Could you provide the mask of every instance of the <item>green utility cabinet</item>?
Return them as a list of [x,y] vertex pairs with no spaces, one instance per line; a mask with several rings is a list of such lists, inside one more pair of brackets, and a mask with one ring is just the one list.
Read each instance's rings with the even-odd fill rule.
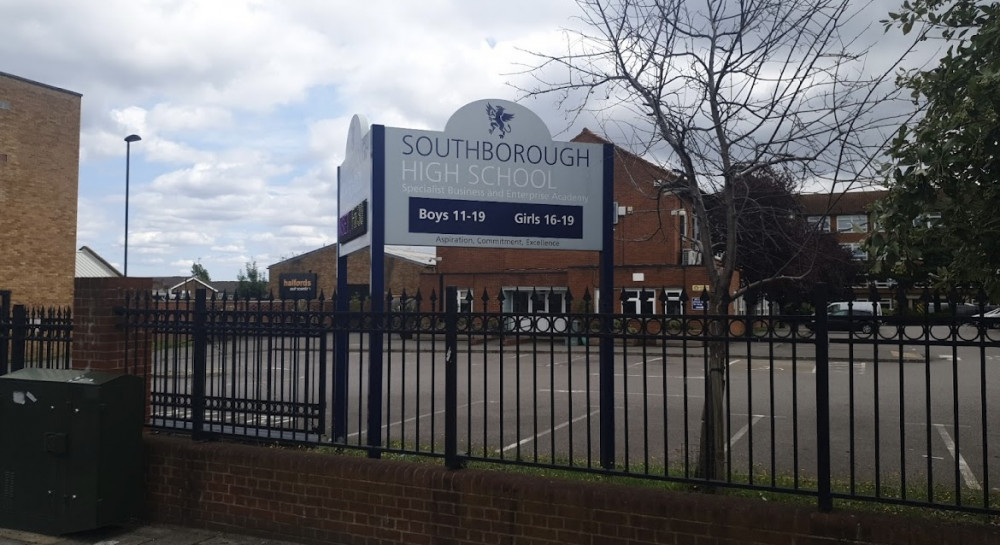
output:
[[142,430],[144,419],[144,389],[141,377],[110,373],[78,370],[24,369],[0,377],[0,526],[54,535],[94,529],[124,522],[136,515],[142,498]]

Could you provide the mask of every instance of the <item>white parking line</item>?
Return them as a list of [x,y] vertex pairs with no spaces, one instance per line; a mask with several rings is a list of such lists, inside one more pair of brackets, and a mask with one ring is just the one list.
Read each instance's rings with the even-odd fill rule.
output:
[[[670,397],[683,398],[686,396],[681,393],[674,394],[672,393],[664,394],[660,392],[630,392],[631,395],[644,395],[648,397]],[[539,389],[539,393],[573,394],[588,394],[587,390],[549,389]],[[702,396],[692,393],[688,393],[687,398],[702,398]],[[592,395],[598,395],[600,390],[595,390],[588,392]]]
[[600,413],[599,409],[587,414],[583,415],[572,420],[561,424],[550,429],[540,432],[536,435],[527,437],[515,443],[505,446],[502,450],[503,453],[511,450],[559,430],[584,419],[591,418]]
[[[384,423],[380,428],[384,431],[391,427],[398,427],[405,423],[412,423],[420,419],[425,419],[444,414],[446,409],[441,409],[430,413],[425,413],[417,416],[413,416],[402,420],[397,420],[390,423]],[[347,438],[355,438],[367,433],[367,427],[353,433],[348,434]],[[474,405],[479,405],[483,404],[483,401],[476,401],[471,404],[462,404],[457,407],[460,409],[467,409]]]
[[[662,379],[664,375],[656,374],[650,374],[644,375],[640,373],[631,373],[627,375],[620,373],[614,373],[615,378],[622,377],[638,378],[657,379]],[[666,378],[681,380],[685,379],[694,380],[703,380],[705,376],[697,375],[688,375],[686,378],[684,375],[670,374]],[[590,374],[591,377],[600,377],[601,373],[595,372]]]
[[976,478],[973,472],[961,454],[957,453],[954,441],[950,436],[943,424],[934,424],[934,425],[945,444],[952,457],[958,461],[960,473],[966,485],[970,490],[977,491],[982,489]]
[[640,366],[664,359],[661,357],[653,357],[651,358],[646,358],[646,359],[629,365],[629,367],[635,367]]
[[750,426],[755,425],[759,420],[763,419],[766,415],[753,415],[752,421],[739,429],[730,439],[724,450],[727,454],[731,446],[733,446],[749,432]]

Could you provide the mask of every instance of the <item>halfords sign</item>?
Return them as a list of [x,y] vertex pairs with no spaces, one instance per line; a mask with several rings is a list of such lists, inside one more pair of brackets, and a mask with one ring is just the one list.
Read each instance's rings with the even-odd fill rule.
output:
[[286,273],[279,275],[279,297],[284,300],[303,299],[316,299],[317,274],[313,273]]
[[387,127],[385,132],[386,244],[596,250],[601,248],[601,204],[603,193],[603,145],[553,141],[545,124],[529,109],[509,101],[481,100],[462,107],[451,117],[444,132],[423,131]]

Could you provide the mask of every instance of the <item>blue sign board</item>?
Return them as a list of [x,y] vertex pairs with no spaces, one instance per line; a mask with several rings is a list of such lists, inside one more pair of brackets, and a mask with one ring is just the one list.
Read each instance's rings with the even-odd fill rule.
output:
[[541,118],[522,105],[502,100],[482,100],[463,106],[450,118],[443,132],[385,127],[384,149],[385,231],[385,244],[424,246],[445,246],[588,250],[602,249],[605,166],[604,145],[598,144],[554,141]]
[[[545,247],[545,241],[534,241],[530,239],[581,239],[583,235],[583,207],[575,206],[485,201],[439,199],[412,197],[408,199],[409,209],[409,233],[420,233],[477,235],[481,237],[528,237],[527,243]],[[474,239],[469,239],[469,245],[476,245]],[[523,244],[511,241],[516,247]]]

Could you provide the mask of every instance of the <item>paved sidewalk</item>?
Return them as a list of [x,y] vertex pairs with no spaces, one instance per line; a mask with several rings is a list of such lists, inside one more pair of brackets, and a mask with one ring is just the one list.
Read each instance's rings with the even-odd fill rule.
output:
[[195,529],[163,524],[151,524],[147,525],[136,525],[114,526],[98,530],[60,536],[51,536],[0,528],[0,545],[297,545],[293,542],[282,541],[207,530]]

